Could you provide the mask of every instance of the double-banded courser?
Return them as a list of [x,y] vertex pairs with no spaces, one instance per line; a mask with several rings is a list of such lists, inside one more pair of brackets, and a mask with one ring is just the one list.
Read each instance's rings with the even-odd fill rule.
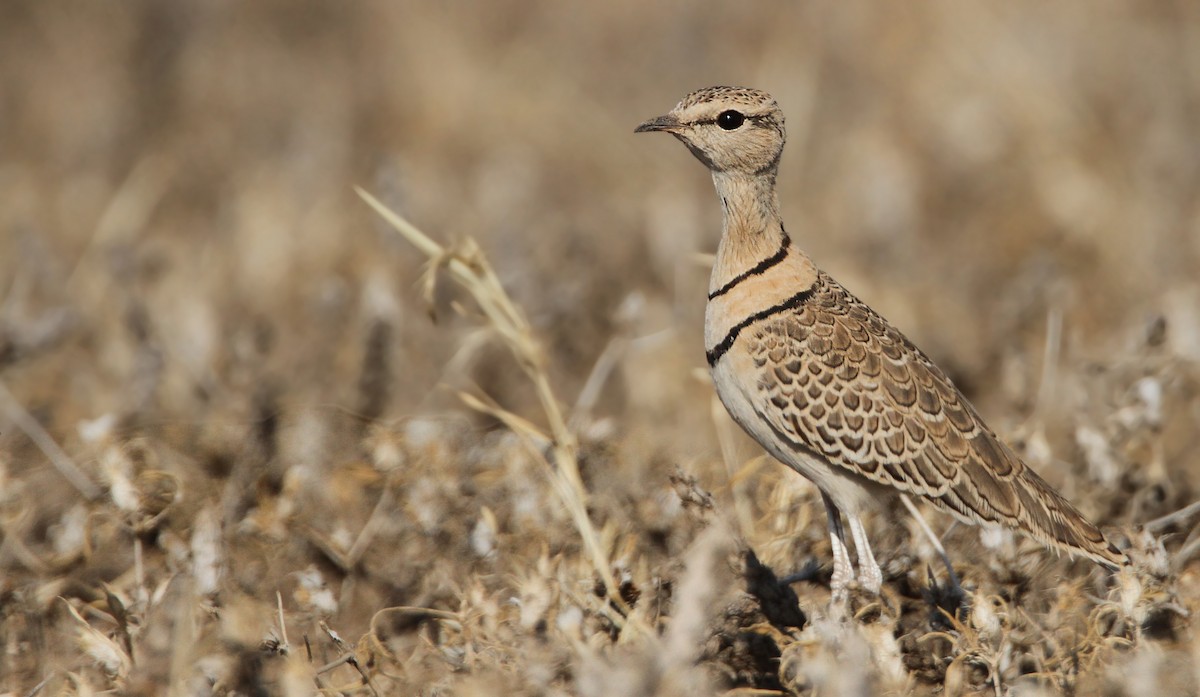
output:
[[986,424],[944,373],[901,333],[822,270],[789,239],[779,214],[775,183],[785,139],[784,118],[773,97],[759,90],[714,86],[690,93],[670,113],[641,123],[636,132],[668,132],[680,140],[711,172],[724,212],[723,233],[710,280],[705,325],[706,354],[718,396],[735,421],[776,458],[814,482],[822,494],[828,517],[834,563],[831,586],[835,600],[844,600],[853,572],[841,517],[844,513],[857,551],[860,587],[875,594],[883,579],[859,518],[865,507],[889,494],[903,493],[926,501],[967,523],[1012,527],[1047,545],[1116,569],[1129,561],[1068,502],[1022,461]]

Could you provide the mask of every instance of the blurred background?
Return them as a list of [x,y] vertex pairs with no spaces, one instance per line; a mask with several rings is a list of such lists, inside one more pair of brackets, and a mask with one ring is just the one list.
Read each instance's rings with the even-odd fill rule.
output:
[[[152,610],[165,607],[179,574],[199,576],[206,534],[216,540],[215,584],[185,597],[243,597],[253,611],[275,608],[275,589],[298,618],[326,617],[353,641],[388,604],[459,608],[475,576],[483,598],[511,592],[513,571],[578,549],[555,508],[536,464],[491,420],[463,409],[454,391],[471,390],[539,422],[534,394],[507,352],[489,337],[468,297],[446,280],[426,292],[423,257],[386,227],[352,191],[360,185],[444,243],[475,238],[545,346],[553,386],[580,430],[597,525],[613,525],[614,556],[631,559],[651,539],[650,567],[679,558],[698,523],[680,523],[667,475],[677,466],[729,501],[728,467],[756,454],[745,440],[718,437],[701,348],[706,258],[717,246],[721,213],[705,169],[671,138],[633,135],[633,127],[701,86],[735,83],[771,91],[786,114],[789,139],[778,184],[791,237],[846,286],[889,318],[949,372],[1000,433],[1016,441],[1090,515],[1119,526],[1172,511],[1195,497],[1200,339],[1200,6],[1188,2],[664,3],[211,1],[5,2],[0,8],[0,383],[9,394],[0,410],[1,636],[0,691],[26,691],[46,677],[90,668],[90,683],[178,680],[169,660],[100,672],[59,595],[96,610],[83,616],[111,636],[119,624],[103,585],[141,616],[138,652],[155,657]],[[823,540],[819,507],[807,543],[790,528],[741,531],[784,574]],[[90,501],[53,466],[26,427],[32,419],[104,493]],[[763,467],[746,480],[749,522],[783,479]],[[378,505],[387,514],[376,544],[353,544]],[[221,624],[226,648],[242,633]]]

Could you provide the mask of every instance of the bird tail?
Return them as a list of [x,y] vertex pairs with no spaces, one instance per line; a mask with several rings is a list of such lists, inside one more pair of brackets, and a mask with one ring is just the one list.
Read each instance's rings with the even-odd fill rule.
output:
[[1003,442],[988,433],[977,437],[973,443],[973,452],[960,463],[961,471],[956,483],[937,500],[948,510],[968,522],[998,524],[1017,529],[1048,547],[1064,551],[1073,556],[1082,556],[1115,570],[1130,565],[1128,557],[1108,541],[1101,531],[1027,465]]
[[1131,564],[1128,557],[1105,538],[1102,532],[1090,522],[1072,505],[1030,468],[1025,467],[1014,484],[1018,499],[1025,514],[1020,522],[1021,529],[1032,537],[1046,545],[1061,549],[1073,555],[1083,556],[1114,570]]

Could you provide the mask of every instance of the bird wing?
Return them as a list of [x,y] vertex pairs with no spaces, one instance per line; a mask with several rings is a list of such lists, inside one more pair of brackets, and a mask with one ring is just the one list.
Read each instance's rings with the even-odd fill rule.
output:
[[928,500],[967,522],[995,523],[1022,530],[1044,543],[1079,553],[1111,566],[1123,564],[1125,559],[1075,508],[1048,485],[987,427],[978,414],[943,372],[894,327],[825,274],[820,273],[808,301],[757,326],[749,335],[747,348],[757,372],[751,384],[759,417],[768,422],[774,432],[797,452],[816,452],[835,467]]

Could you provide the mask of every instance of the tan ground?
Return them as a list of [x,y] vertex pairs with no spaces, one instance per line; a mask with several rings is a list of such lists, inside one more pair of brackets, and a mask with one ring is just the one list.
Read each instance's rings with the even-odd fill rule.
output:
[[[1200,5],[1184,2],[666,3],[202,1],[23,2],[0,5],[0,695],[126,693],[497,695],[913,694],[1197,694],[1200,658],[1190,619],[1200,605],[1200,536],[1187,516],[1140,528],[1200,497]],[[1141,589],[1018,540],[990,539],[929,512],[963,580],[973,612],[949,618],[945,571],[913,521],[898,507],[867,522],[886,575],[885,600],[846,625],[825,620],[829,549],[819,497],[807,483],[767,460],[728,423],[704,378],[701,327],[707,269],[720,218],[706,172],[676,143],[631,133],[696,86],[747,83],[777,95],[791,132],[779,185],[791,237],[945,366],[994,427],[1137,559]],[[389,228],[353,191],[358,184],[468,260],[472,238],[530,326],[507,334],[440,262],[436,285],[421,274],[427,257]]]

